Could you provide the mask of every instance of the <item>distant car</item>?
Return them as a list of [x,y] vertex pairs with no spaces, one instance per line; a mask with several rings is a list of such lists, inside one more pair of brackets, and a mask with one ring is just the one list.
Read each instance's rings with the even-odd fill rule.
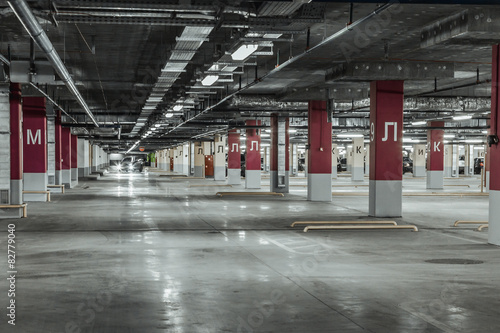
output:
[[[341,158],[338,165],[337,166],[337,170],[340,171],[347,171],[347,159],[345,158]],[[340,163],[340,167],[339,169],[339,165]]]
[[122,159],[118,166],[119,171],[127,173],[128,172],[139,172],[139,173],[143,171],[144,164],[144,160],[143,159],[139,159],[132,156],[130,156]]
[[408,157],[403,157],[403,174],[407,172],[413,172],[413,161]]
[[465,156],[463,155],[462,154],[459,158],[459,174],[464,174],[465,168]]
[[474,161],[474,174],[480,174],[482,169],[484,165],[484,158],[475,158]]
[[305,158],[299,158],[298,161],[298,171],[305,171]]

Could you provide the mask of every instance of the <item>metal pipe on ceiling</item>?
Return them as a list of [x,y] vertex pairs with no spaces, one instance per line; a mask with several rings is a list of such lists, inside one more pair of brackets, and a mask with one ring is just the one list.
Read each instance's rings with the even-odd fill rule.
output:
[[66,86],[75,98],[79,104],[84,110],[92,121],[98,128],[99,126],[94,116],[90,110],[87,104],[78,90],[74,82],[50,40],[32,12],[29,6],[25,0],[9,0],[8,3],[26,30],[42,51],[46,54],[47,58]]
[[4,63],[9,66],[10,66],[10,62],[6,57],[1,54],[0,55],[0,61]]

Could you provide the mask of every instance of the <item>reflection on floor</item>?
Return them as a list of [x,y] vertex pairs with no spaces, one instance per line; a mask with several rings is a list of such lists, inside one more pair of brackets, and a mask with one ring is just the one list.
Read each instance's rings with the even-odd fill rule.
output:
[[[155,169],[139,174],[109,173],[97,181],[84,181],[64,194],[54,194],[51,203],[29,203],[29,218],[17,220],[0,220],[0,246],[6,250],[8,223],[16,224],[17,281],[16,290],[17,315],[16,328],[18,332],[316,332],[497,332],[500,325],[500,299],[497,295],[500,284],[500,248],[486,244],[488,231],[478,232],[471,226],[452,227],[454,220],[487,220],[488,196],[447,197],[409,196],[403,198],[403,218],[394,219],[400,224],[416,224],[421,231],[312,231],[307,234],[289,227],[293,221],[365,219],[368,211],[368,196],[335,195],[332,203],[306,202],[306,187],[292,185],[290,193],[284,197],[215,197],[217,191],[244,191],[244,185],[230,188],[192,185],[225,184],[213,180],[173,178]],[[443,192],[479,192],[479,178],[445,179],[446,188]],[[333,181],[333,192],[368,192],[368,187],[334,186],[353,184],[347,176]],[[405,175],[404,192],[425,192],[425,179],[412,179]],[[2,282],[0,292],[5,303],[8,287]],[[3,320],[0,324],[1,333],[13,329]],[[305,178],[293,178],[290,184],[305,185]],[[6,282],[6,269],[2,269],[0,278]],[[262,185],[270,184],[268,179],[262,179]]]

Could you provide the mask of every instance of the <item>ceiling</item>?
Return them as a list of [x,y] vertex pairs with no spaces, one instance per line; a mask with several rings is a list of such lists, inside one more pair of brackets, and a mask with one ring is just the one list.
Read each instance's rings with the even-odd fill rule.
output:
[[[331,101],[334,132],[366,132],[369,115],[369,82],[373,80],[405,79],[405,136],[417,138],[425,135],[426,125],[423,121],[445,119],[447,132],[456,134],[455,143],[469,139],[483,139],[489,117],[491,86],[491,46],[500,40],[500,6],[423,3],[381,5],[371,1],[348,3],[333,1],[277,1],[127,0],[39,0],[26,2],[54,47],[99,126],[95,125],[75,97],[60,78],[49,84],[23,84],[23,95],[49,96],[54,103],[65,111],[64,124],[73,128],[73,132],[90,139],[111,151],[133,151],[144,145],[148,151],[174,146],[187,141],[212,139],[215,133],[223,133],[232,128],[243,128],[245,120],[257,117],[268,125],[272,113],[291,117],[291,126],[297,130],[291,142],[305,142],[307,133],[307,100],[326,99]],[[42,61],[47,57],[38,47],[30,52],[30,36],[7,3],[0,2],[0,52],[8,74],[11,61],[27,60]],[[235,52],[243,46],[255,52],[240,60]],[[203,79],[219,79],[210,85]],[[454,116],[466,116],[464,120],[453,120]],[[450,1],[457,3],[469,3],[473,1]]]

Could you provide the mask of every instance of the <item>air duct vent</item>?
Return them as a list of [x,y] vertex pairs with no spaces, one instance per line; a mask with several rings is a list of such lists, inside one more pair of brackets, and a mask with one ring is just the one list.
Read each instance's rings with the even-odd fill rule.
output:
[[0,204],[5,205],[9,205],[10,203],[10,197],[9,190],[7,189],[0,189]]

